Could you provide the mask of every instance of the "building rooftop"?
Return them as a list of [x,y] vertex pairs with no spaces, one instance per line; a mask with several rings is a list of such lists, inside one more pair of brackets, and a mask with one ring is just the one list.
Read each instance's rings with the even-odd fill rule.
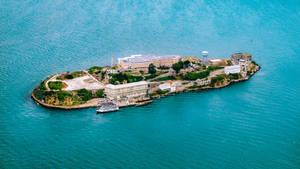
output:
[[125,84],[115,85],[109,84],[105,86],[105,88],[116,89],[124,88],[129,87],[141,85],[146,85],[149,83],[145,81],[140,81],[138,82],[129,83]]
[[219,62],[223,60],[219,59],[211,59],[208,61],[215,62]]
[[236,53],[232,55],[233,57],[242,56],[247,57],[251,57],[251,55],[246,53]]
[[130,55],[132,56],[121,58],[119,58],[119,62],[122,61],[125,63],[133,63],[146,62],[150,62],[155,60],[164,59],[169,59],[173,58],[182,57],[178,55],[163,55],[159,56],[155,55]]

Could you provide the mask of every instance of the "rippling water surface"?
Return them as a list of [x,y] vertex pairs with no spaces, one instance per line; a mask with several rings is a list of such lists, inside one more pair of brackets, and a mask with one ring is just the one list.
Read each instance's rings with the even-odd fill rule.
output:
[[[171,1],[112,1],[81,0],[77,1],[55,0],[32,1],[0,0],[0,168],[238,168],[300,168],[300,80],[299,76],[300,52],[300,1],[225,1]],[[67,111],[46,109],[33,102],[29,96],[31,91],[42,79],[54,73],[78,70],[92,66],[109,64],[110,55],[121,57],[133,54],[176,54],[189,56],[200,55],[200,50],[208,50],[211,57],[229,57],[232,53],[241,51],[251,53],[253,57],[263,68],[248,81],[217,90],[179,94],[175,96],[155,100],[153,104],[143,107],[122,109],[118,112],[96,116],[95,109]]]

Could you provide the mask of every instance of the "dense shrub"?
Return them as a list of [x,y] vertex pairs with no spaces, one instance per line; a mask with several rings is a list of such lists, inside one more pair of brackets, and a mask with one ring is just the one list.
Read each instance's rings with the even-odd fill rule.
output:
[[72,74],[73,78],[80,77],[86,74],[85,72],[81,71],[78,71],[70,73]]
[[45,81],[41,82],[38,88],[41,90],[46,90],[47,89],[45,85]]
[[128,75],[127,78],[127,82],[129,83],[141,81],[143,80],[143,77],[142,76],[138,76]]
[[164,90],[158,89],[156,92],[156,94],[160,94],[159,95],[168,93],[169,91],[168,90]]
[[64,91],[60,90],[62,91],[57,91],[55,92],[57,95],[59,101],[64,101],[65,97],[69,97],[72,96],[71,93],[67,92],[68,91]]
[[45,96],[45,90],[41,90],[40,88],[37,88],[33,90],[33,94],[36,99],[40,100],[44,100]]
[[230,74],[228,75],[230,79],[239,79],[240,78],[240,74],[238,73],[232,73],[234,74]]
[[73,78],[72,74],[66,74],[64,77],[64,78],[69,79],[73,79]]
[[187,72],[184,76],[184,80],[195,80],[199,78],[199,73],[195,72]]
[[167,71],[157,71],[156,75],[158,76],[164,74],[169,72]]
[[209,76],[209,72],[211,71],[205,70],[207,71],[197,72],[187,72],[184,76],[182,73],[181,77],[182,79],[187,80],[193,80],[205,78]]
[[223,81],[226,77],[226,75],[224,74],[219,74],[218,76],[214,77],[211,78],[211,85],[214,85],[215,83]]
[[160,81],[173,80],[175,80],[175,77],[173,76],[168,76],[164,77],[161,77],[156,80]]
[[112,78],[108,81],[112,84],[116,84],[118,80],[120,83],[124,83],[124,79],[125,80],[129,83],[136,82],[143,80],[143,77],[142,76],[138,76],[128,75],[124,73],[120,73],[116,74],[109,74]]
[[225,67],[215,66],[210,66],[206,69],[209,71],[214,71],[215,70],[224,68]]
[[50,89],[59,90],[61,90],[63,87],[63,85],[61,81],[50,81],[52,82],[48,82],[48,85]]
[[199,79],[205,78],[209,76],[210,72],[211,71],[206,71],[208,70],[200,72],[199,73]]
[[258,65],[253,59],[251,63],[257,66]]
[[96,73],[96,74],[100,73],[103,68],[98,66],[94,66],[90,68],[89,67],[88,72],[91,74]]
[[92,92],[88,90],[84,89],[79,89],[81,90],[77,90],[77,94],[81,99],[83,101],[87,101],[93,98]]
[[177,73],[179,73],[181,68],[184,66],[182,66],[183,64],[182,65],[178,62],[179,63],[175,63],[172,65],[172,69]]
[[231,60],[227,60],[227,66],[231,66],[232,64]]
[[101,79],[104,79],[105,77],[106,72],[104,71],[102,72],[101,73]]
[[190,61],[188,60],[187,60],[183,62],[183,68],[185,68],[189,66],[190,65]]
[[96,96],[100,98],[103,98],[104,96],[104,89],[100,89],[96,92]]
[[63,77],[60,76],[56,78],[60,80],[67,79],[72,79],[78,77],[80,77],[86,74],[85,72],[81,71],[78,71],[74,72],[65,74]]
[[151,79],[157,77],[159,75],[154,74],[150,74],[152,75],[145,76],[145,80]]

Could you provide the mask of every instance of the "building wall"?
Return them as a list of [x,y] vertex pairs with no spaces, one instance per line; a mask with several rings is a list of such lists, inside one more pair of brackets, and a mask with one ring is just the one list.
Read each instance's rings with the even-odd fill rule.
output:
[[209,65],[214,66],[226,66],[227,64],[227,59],[209,59],[208,61]]
[[188,57],[183,57],[179,58],[183,61],[186,61],[187,60],[191,62],[196,62],[196,63],[200,60],[195,56],[190,56]]
[[179,57],[177,58],[169,58],[154,60],[150,62],[141,62],[129,63],[125,63],[122,61],[119,62],[119,66],[123,69],[139,69],[143,70],[148,67],[151,63],[155,65],[157,67],[164,65],[165,66],[169,66],[169,68],[173,64],[178,62],[180,58]]
[[179,58],[170,58],[172,59],[168,58],[170,59],[163,59],[155,60],[154,59],[153,64],[157,67],[165,65],[163,66],[169,66],[169,67],[173,65],[171,64],[177,63],[179,60]]
[[148,67],[152,62],[145,62],[129,63],[125,63],[122,61],[120,61],[119,66],[123,69],[136,69]]
[[105,87],[105,91],[104,91],[106,95],[109,99],[116,99],[124,97],[130,98],[143,97],[147,95],[148,89],[148,84],[137,84],[139,85],[129,86],[125,86],[121,88],[114,88],[109,86],[109,85]]

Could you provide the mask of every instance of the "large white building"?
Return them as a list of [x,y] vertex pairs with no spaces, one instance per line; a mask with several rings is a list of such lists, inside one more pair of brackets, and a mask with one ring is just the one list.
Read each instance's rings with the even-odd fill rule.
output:
[[151,63],[158,67],[161,66],[173,66],[171,65],[177,62],[178,62],[181,57],[182,56],[174,55],[163,55],[159,56],[153,55],[131,55],[131,56],[118,59],[118,66],[123,69],[139,69],[148,68],[149,64],[151,64]]
[[105,86],[105,88],[104,92],[106,95],[106,97],[112,100],[117,100],[123,98],[133,99],[142,98],[146,96],[147,96],[149,87],[148,86],[148,82],[144,81],[141,81],[139,82],[130,83],[126,84],[114,85],[110,84]]
[[239,65],[235,65],[233,66],[226,66],[224,69],[224,73],[227,74],[240,73],[241,71],[241,66]]

